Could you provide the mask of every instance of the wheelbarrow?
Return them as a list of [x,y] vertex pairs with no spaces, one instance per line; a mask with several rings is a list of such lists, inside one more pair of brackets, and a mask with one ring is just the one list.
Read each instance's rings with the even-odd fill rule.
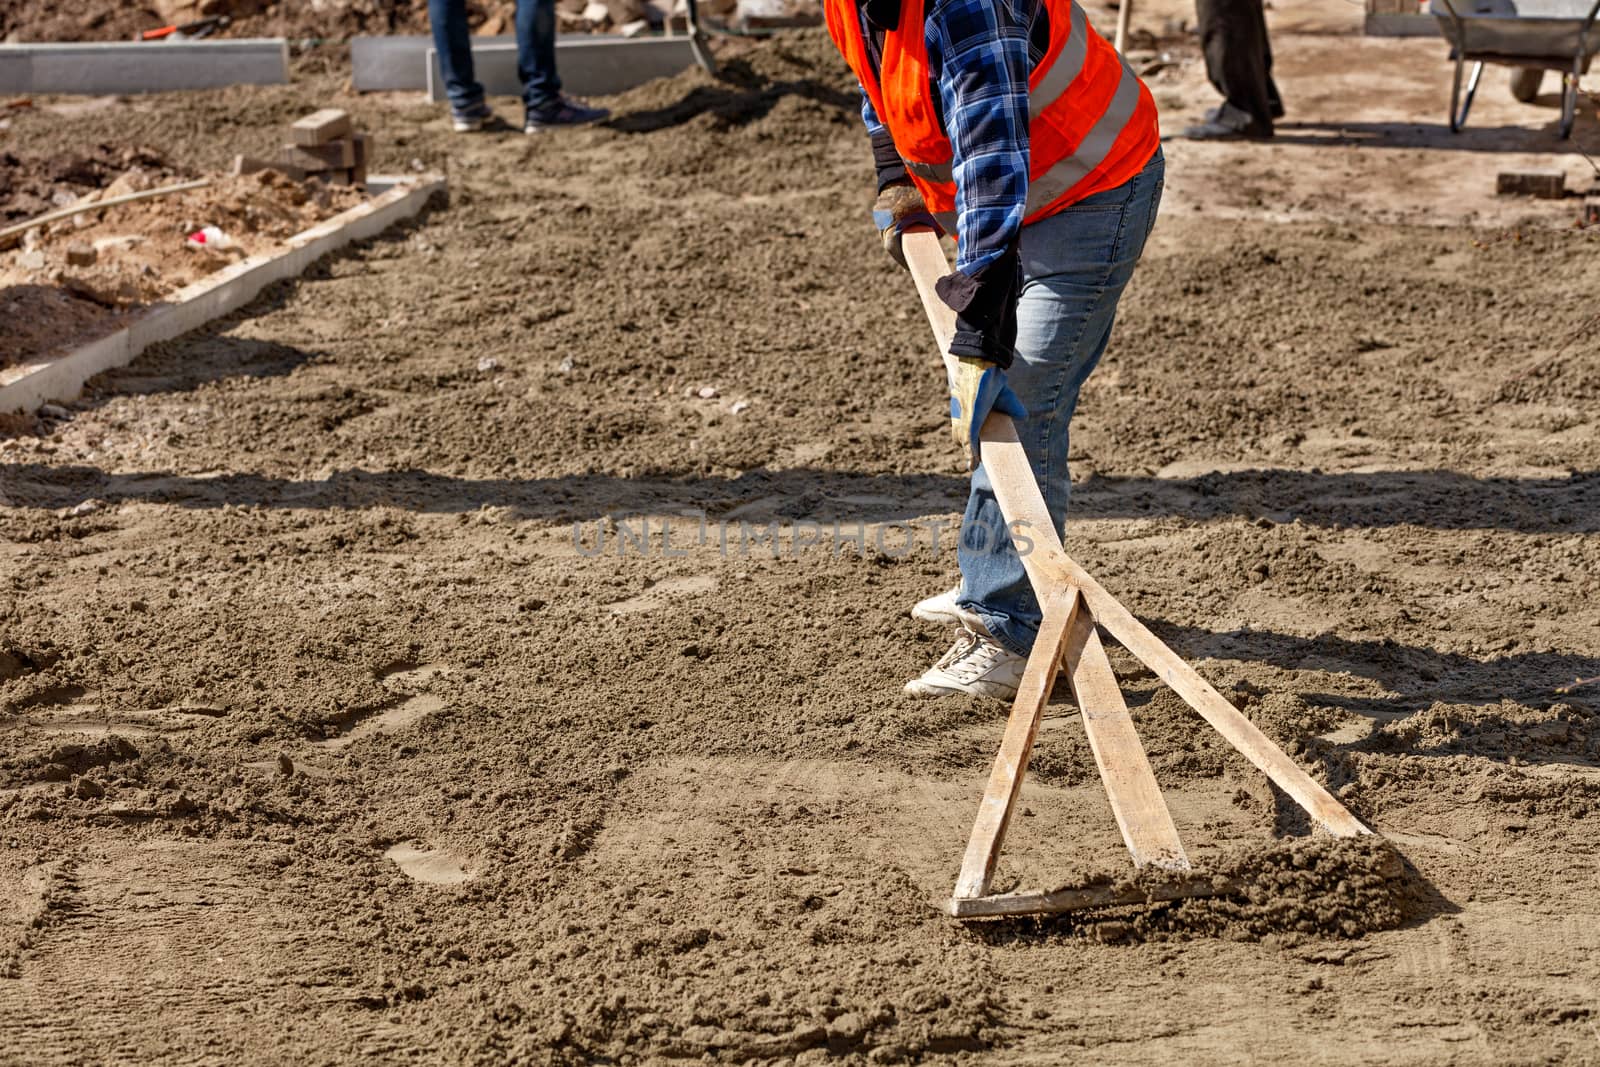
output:
[[[1579,78],[1588,71],[1592,57],[1600,48],[1600,33],[1596,33],[1596,18],[1600,11],[1600,0],[1430,0],[1430,13],[1437,18],[1455,64],[1449,116],[1450,131],[1458,133],[1465,124],[1486,63],[1509,65],[1523,73],[1514,77],[1514,86],[1527,84],[1533,72],[1555,70],[1563,75],[1560,138],[1569,138],[1576,114]],[[1464,69],[1467,63],[1475,64],[1466,82],[1463,100]]]

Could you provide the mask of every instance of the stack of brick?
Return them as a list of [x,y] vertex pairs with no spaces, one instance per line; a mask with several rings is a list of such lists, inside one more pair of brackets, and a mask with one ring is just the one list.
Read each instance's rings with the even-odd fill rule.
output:
[[334,185],[365,185],[373,143],[368,135],[354,129],[349,113],[338,109],[323,109],[301,118],[289,126],[290,143],[283,145],[275,160],[260,160],[242,156],[235,158],[235,173],[245,173],[266,169],[278,170],[297,180],[318,180]]

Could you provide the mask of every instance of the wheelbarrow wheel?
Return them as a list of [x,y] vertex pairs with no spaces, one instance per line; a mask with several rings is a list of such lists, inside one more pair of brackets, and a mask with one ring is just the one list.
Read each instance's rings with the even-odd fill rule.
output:
[[1510,74],[1510,86],[1513,97],[1523,103],[1533,103],[1539,95],[1545,72],[1543,68],[1533,67],[1512,67]]

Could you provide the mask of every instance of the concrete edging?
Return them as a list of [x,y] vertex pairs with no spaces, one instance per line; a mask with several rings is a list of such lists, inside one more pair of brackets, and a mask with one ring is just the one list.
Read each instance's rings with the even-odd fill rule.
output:
[[[687,35],[624,38],[617,35],[573,35],[557,37],[557,63],[565,91],[578,95],[602,95],[624,91],[655,78],[673,75],[695,63]],[[395,36],[358,36],[351,39],[352,87],[358,91],[424,91],[434,100],[444,99],[431,36],[399,35]],[[520,96],[521,86],[515,71],[515,41],[512,36],[474,37],[472,43],[476,76],[490,94]]]
[[102,95],[218,88],[238,84],[285,84],[289,83],[288,42],[284,38],[240,39],[208,41],[0,44],[0,93]]
[[447,189],[445,178],[431,176],[412,181],[374,178],[370,184],[390,186],[373,200],[348,210],[290,238],[287,250],[248,258],[187,287],[122,328],[61,355],[44,358],[0,371],[0,413],[32,412],[45,402],[73,399],[92,376],[129,363],[151,345],[177,337],[248,304],[271,284],[299,276],[318,259],[352,242],[373,237],[403,219],[416,216],[431,199]]
[[[350,42],[351,68],[351,85],[357,91],[387,91],[426,90],[428,77],[424,65],[433,46],[432,37],[424,35],[389,35],[385,36],[354,36]],[[514,44],[514,37],[507,35],[473,38],[474,53],[484,45]]]
[[[564,91],[581,96],[598,96],[623,92],[660,77],[671,77],[696,63],[688,37],[612,38],[597,36],[558,44],[557,65]],[[486,44],[473,49],[475,76],[490,96],[522,96],[522,85],[517,68],[516,44]],[[430,100],[437,102],[447,99],[435,49],[428,47],[425,58],[426,90]]]

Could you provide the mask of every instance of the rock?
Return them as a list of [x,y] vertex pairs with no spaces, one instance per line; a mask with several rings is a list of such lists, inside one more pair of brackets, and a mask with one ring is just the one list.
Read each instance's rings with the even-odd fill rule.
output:
[[74,266],[91,266],[97,261],[97,250],[91,245],[79,241],[68,245],[66,252],[67,264]]
[[684,1041],[694,1045],[715,1047],[722,1037],[724,1032],[719,1028],[711,1025],[694,1025],[684,1029],[681,1036]]
[[17,266],[24,270],[42,270],[45,265],[45,257],[42,251],[35,250],[22,253],[17,259]]
[[106,790],[104,786],[90,778],[79,778],[75,783],[75,794],[80,799],[97,799],[105,796]]
[[718,390],[710,386],[705,386],[698,389],[696,395],[702,399],[711,399],[718,396]]
[[649,30],[651,24],[643,18],[620,25],[619,32],[623,37],[628,38],[640,36]]
[[14,649],[0,648],[0,680],[9,680],[19,678],[35,669],[32,659],[19,650]]
[[478,372],[489,372],[499,368],[500,364],[498,360],[492,357],[483,357],[478,360],[476,365]]
[[860,1013],[847,1012],[838,1016],[827,1025],[828,1036],[837,1038],[847,1042],[857,1041],[868,1030],[868,1022]]
[[276,761],[277,770],[280,774],[286,777],[292,777],[295,772],[295,765],[292,759],[286,752],[281,751],[277,754]]
[[738,415],[751,408],[751,402],[747,400],[741,400],[734,403],[730,408],[731,414]]
[[56,419],[65,419],[70,418],[70,412],[62,406],[51,403],[43,403],[38,410],[39,414],[47,418]]

